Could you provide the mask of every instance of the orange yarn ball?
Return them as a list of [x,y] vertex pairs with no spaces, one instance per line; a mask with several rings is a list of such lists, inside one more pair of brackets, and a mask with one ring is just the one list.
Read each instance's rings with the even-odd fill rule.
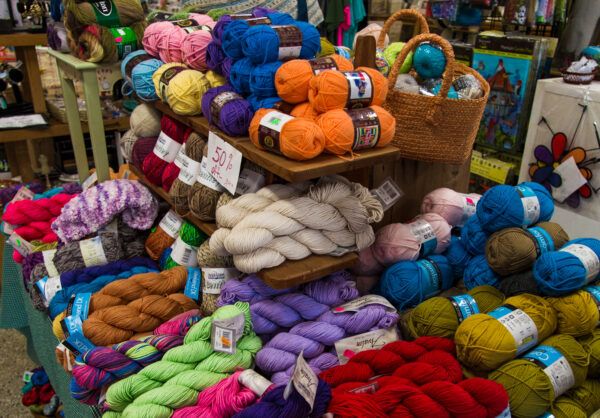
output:
[[308,99],[314,108],[320,112],[326,112],[330,110],[357,107],[366,107],[372,105],[381,105],[385,100],[388,90],[388,80],[377,70],[365,67],[360,67],[351,73],[366,73],[372,84],[372,96],[370,99],[363,95],[365,103],[356,105],[356,101],[349,102],[349,98],[351,93],[350,88],[360,95],[366,93],[362,90],[366,87],[356,79],[350,81],[343,72],[331,70],[325,71],[312,78],[309,83]]
[[[354,150],[359,150],[365,148],[373,148],[369,144],[370,140],[374,137],[375,131],[368,128],[377,124],[377,118],[379,123],[378,131],[379,137],[375,147],[383,147],[390,143],[394,135],[396,126],[395,118],[387,111],[381,107],[375,105],[362,109],[351,109],[347,110],[339,109],[329,111],[323,114],[318,118],[317,123],[324,132],[326,138],[325,151],[335,154],[342,154]],[[361,120],[364,120],[365,115],[374,116],[373,112],[377,115],[373,120],[372,125],[363,126],[363,138],[357,138],[358,130],[359,126],[356,126],[352,116],[356,117],[363,113]],[[356,146],[353,144],[357,142]]]
[[277,149],[277,138],[268,137],[269,142],[263,141],[264,145],[260,143],[259,136],[259,127],[264,117],[276,111],[279,115],[271,115],[274,117],[291,118],[289,116],[272,109],[260,109],[255,114],[249,126],[249,135],[252,142],[260,149],[267,149],[277,153],[279,152],[289,158],[296,160],[305,160],[313,158],[317,156],[323,152],[325,145],[325,137],[322,130],[315,121],[305,118],[293,118],[285,123],[281,128],[279,139],[278,141],[279,149]]
[[295,117],[302,117],[314,120],[316,121],[321,114],[315,110],[309,102],[305,102],[295,105],[290,114]]
[[334,63],[338,70],[353,70],[353,65],[351,61],[337,54],[309,60],[297,59],[286,62],[277,70],[275,77],[275,84],[279,97],[290,103],[295,104],[307,101],[308,97],[309,82],[315,75],[315,70],[319,72],[319,67],[331,67]]

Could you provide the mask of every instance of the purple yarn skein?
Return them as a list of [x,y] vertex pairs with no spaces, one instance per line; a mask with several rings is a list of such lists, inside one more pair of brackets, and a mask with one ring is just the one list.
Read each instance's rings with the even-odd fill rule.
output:
[[[241,136],[247,134],[249,125],[254,114],[252,106],[232,89],[230,85],[226,85],[214,87],[208,90],[203,96],[201,100],[201,105],[203,113],[211,125],[218,126],[222,131],[231,136]],[[220,100],[224,98],[228,100],[220,107],[220,111],[212,112],[216,103],[213,101],[219,96]],[[222,94],[228,93],[227,96]]]
[[232,67],[234,63],[234,60],[226,56],[221,64],[220,71],[223,76],[229,81],[230,79],[230,74]]
[[[222,74],[221,66],[226,56],[222,50],[220,45],[214,39],[207,45],[206,52],[206,63],[209,69],[218,73]],[[214,36],[214,29],[213,34]]]

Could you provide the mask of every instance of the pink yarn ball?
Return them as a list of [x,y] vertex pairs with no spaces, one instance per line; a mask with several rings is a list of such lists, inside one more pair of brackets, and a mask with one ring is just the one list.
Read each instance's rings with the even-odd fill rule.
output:
[[188,34],[183,28],[171,24],[171,29],[166,34],[158,45],[158,51],[160,59],[165,63],[174,62],[183,63],[183,58],[181,48],[183,41]]
[[166,35],[170,33],[174,26],[172,23],[166,22],[158,22],[150,24],[145,30],[144,35],[142,41],[142,45],[147,53],[159,59],[159,51],[158,46],[162,44]]
[[216,23],[210,16],[203,14],[194,13],[190,13],[188,18],[193,20],[199,24],[197,25],[206,25],[211,27],[213,29],[216,24]]
[[359,258],[358,265],[352,268],[351,272],[358,276],[370,276],[377,275],[384,269],[383,265],[379,263],[373,254],[373,245],[362,250],[358,254]]
[[470,212],[464,207],[472,203],[475,207],[482,196],[474,193],[470,194],[462,194],[448,188],[439,188],[431,192],[424,197],[421,208],[421,213],[436,213],[443,217],[451,226],[456,226],[461,225],[475,212]]
[[[372,247],[372,251],[373,255],[377,261],[385,266],[388,266],[400,261],[412,261],[419,258],[422,245],[418,237],[413,234],[410,223],[405,224],[399,223],[386,225],[378,231],[376,235],[376,240]],[[446,249],[450,242],[451,234],[451,227],[442,216],[435,213],[428,213],[417,216],[412,222],[422,219],[429,223],[433,229],[436,237],[437,243],[434,253],[442,253]]]
[[204,71],[208,70],[206,63],[206,51],[208,44],[213,40],[210,31],[200,30],[187,34],[181,45],[181,53],[183,58],[183,62],[192,68],[197,70]]

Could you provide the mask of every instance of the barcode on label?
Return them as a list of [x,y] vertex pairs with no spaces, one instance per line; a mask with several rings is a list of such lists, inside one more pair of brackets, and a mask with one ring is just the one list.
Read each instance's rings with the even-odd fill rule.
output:
[[372,193],[381,203],[384,211],[388,209],[396,203],[404,194],[397,184],[389,177],[380,185],[380,186],[372,191]]

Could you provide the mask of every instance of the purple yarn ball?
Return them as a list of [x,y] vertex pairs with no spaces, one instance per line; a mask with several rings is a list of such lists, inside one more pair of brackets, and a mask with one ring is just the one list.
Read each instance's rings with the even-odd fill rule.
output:
[[[217,126],[228,135],[233,136],[242,136],[247,134],[248,128],[254,114],[252,107],[249,102],[242,98],[239,94],[235,93],[229,85],[210,88],[203,96],[201,100],[201,105],[203,113],[211,125]],[[219,107],[215,101],[217,97],[219,101],[226,100]]]
[[213,39],[207,46],[206,51],[206,64],[210,70],[222,74],[222,70],[221,67],[223,62],[226,57],[219,44]]
[[234,63],[234,60],[226,56],[225,56],[221,65],[220,70],[221,74],[229,81],[231,69]]

